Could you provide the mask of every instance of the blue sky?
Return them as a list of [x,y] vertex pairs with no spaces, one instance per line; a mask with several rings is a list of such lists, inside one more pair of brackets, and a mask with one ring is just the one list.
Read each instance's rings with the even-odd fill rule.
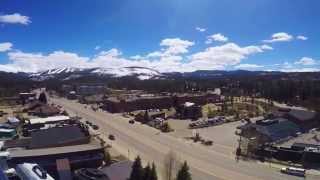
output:
[[169,0],[70,0],[41,1],[31,0],[26,1],[16,0],[1,0],[0,5],[0,70],[9,71],[27,71],[34,72],[51,68],[70,67],[96,67],[115,68],[123,66],[143,66],[157,69],[164,72],[173,71],[192,71],[200,69],[222,69],[231,70],[238,69],[261,70],[302,71],[320,71],[320,25],[319,21],[320,15],[320,2],[316,0],[305,1],[301,0]]

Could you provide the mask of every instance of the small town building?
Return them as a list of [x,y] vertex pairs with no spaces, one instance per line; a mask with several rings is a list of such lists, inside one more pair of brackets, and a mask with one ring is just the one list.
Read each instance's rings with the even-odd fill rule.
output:
[[53,116],[61,114],[61,110],[59,108],[52,105],[45,104],[40,102],[32,102],[34,103],[30,103],[27,107],[22,110],[30,115],[42,117],[46,117]]
[[158,110],[157,112],[156,110],[152,111],[147,110],[145,111],[139,111],[135,116],[135,121],[137,121],[143,123],[147,123],[151,121],[153,121],[158,118],[165,119],[166,119],[166,113],[162,111]]
[[73,145],[84,144],[89,143],[90,139],[89,133],[87,128],[85,126],[77,125],[72,125],[68,126],[60,127],[55,127],[47,129],[35,131],[31,132],[30,137],[26,138],[12,140],[8,140],[4,142],[3,149],[17,148],[34,149],[54,147],[67,146]]
[[112,113],[130,112],[138,110],[157,109],[169,109],[172,107],[176,107],[187,102],[192,102],[199,105],[203,105],[209,103],[216,103],[221,102],[221,96],[216,94],[209,93],[189,94],[173,94],[164,93],[160,94],[124,94],[116,96],[111,96],[104,99],[103,103],[102,108]]
[[85,84],[80,84],[76,85],[75,90],[78,95],[91,95],[100,94],[104,94],[106,90],[106,88],[104,84],[94,83],[89,83]]
[[104,95],[102,94],[95,94],[97,95],[83,96],[79,98],[79,102],[85,104],[98,104],[103,103],[104,97]]
[[120,162],[114,163],[109,166],[105,167],[102,168],[101,171],[108,176],[110,180],[125,180],[129,179],[132,169],[133,162],[131,161],[122,161]]
[[71,100],[73,100],[77,99],[77,96],[75,91],[69,91],[68,95],[67,93],[67,98]]
[[189,102],[185,102],[185,103],[181,105],[176,108],[176,116],[180,119],[197,119],[201,117],[202,117],[202,108],[201,106],[194,103]]
[[320,121],[317,118],[317,114],[316,112],[303,109],[296,109],[284,108],[280,108],[275,111],[272,112],[272,116],[277,117],[281,117],[293,122],[298,125],[300,125],[298,126],[304,130],[307,130],[312,128],[317,127],[320,125]]
[[87,144],[83,144],[66,146],[35,149],[12,149],[8,150],[10,158],[7,161],[9,167],[14,167],[18,164],[25,163],[37,163],[42,167],[47,170],[48,173],[54,177],[58,177],[59,175],[57,170],[57,166],[56,162],[60,159],[69,159],[71,169],[90,168],[97,168],[103,165],[105,157],[104,152],[104,148],[101,143],[96,140],[92,140]]
[[297,133],[301,132],[300,131],[300,129],[298,125],[286,119],[282,118],[278,118],[274,119],[267,119],[258,121],[255,123],[249,123],[245,125],[238,127],[241,131],[240,135],[245,138],[249,139],[253,139],[255,140],[257,145],[261,145],[265,143],[280,141],[289,137],[297,136]]
[[70,118],[69,116],[65,116],[62,115],[58,116],[52,116],[44,118],[32,118],[26,121],[31,125],[40,124],[46,124],[55,123],[63,121],[67,121],[71,119]]
[[36,100],[36,93],[32,93],[26,92],[24,93],[19,93],[19,98],[21,103],[24,104],[32,102]]
[[0,128],[0,139],[5,139],[12,138],[17,135],[16,131],[17,130],[13,129]]
[[56,160],[57,170],[59,175],[59,179],[64,180],[72,180],[73,178],[72,179],[72,174],[71,170],[70,163],[69,159],[65,158],[66,159],[58,159]]
[[13,126],[17,126],[20,122],[20,120],[18,118],[14,117],[7,117],[8,123]]
[[143,95],[128,95],[130,96],[125,96],[111,97],[107,98],[104,100],[102,108],[112,113],[129,112],[135,111],[137,110],[158,109],[168,109],[173,106],[173,101],[172,97],[168,96]]
[[[110,180],[110,179],[105,173],[98,169],[92,168],[80,168],[82,169],[77,169],[74,174],[74,179],[79,180]],[[120,174],[123,172],[119,172]],[[117,179],[115,180],[119,180],[121,179]],[[127,180],[126,178],[125,180]]]

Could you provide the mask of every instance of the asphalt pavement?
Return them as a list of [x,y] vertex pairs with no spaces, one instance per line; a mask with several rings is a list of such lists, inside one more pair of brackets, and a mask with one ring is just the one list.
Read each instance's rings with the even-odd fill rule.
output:
[[[264,179],[268,180],[297,179],[302,179],[300,178],[280,173],[278,168],[273,168],[261,163],[242,161],[236,161],[233,155],[223,153],[219,151],[215,151],[209,148],[199,146],[195,146],[182,140],[160,132],[153,128],[143,125],[137,123],[133,124],[128,123],[128,119],[123,117],[119,114],[113,114],[102,111],[94,111],[89,108],[85,108],[85,106],[76,102],[61,98],[55,98],[50,100],[56,104],[60,105],[69,112],[79,116],[96,124],[100,127],[97,132],[118,151],[130,159],[134,159],[139,154],[144,161],[144,163],[153,161],[157,165],[159,175],[163,170],[165,156],[171,151],[175,152],[181,162],[186,160],[188,163],[194,180],[205,180],[228,179],[249,180]],[[116,138],[115,141],[108,141],[107,138],[109,134],[113,134]],[[307,179],[317,179],[313,177],[307,177]],[[235,133],[233,132],[224,132],[227,133]]]

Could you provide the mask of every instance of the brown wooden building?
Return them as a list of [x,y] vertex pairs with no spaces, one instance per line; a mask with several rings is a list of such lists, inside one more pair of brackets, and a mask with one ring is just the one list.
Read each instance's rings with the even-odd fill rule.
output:
[[176,107],[187,102],[191,102],[199,105],[203,105],[209,103],[216,103],[221,102],[221,95],[202,93],[204,94],[184,94],[164,95],[166,96],[160,95],[138,95],[124,96],[110,97],[105,99],[103,103],[102,108],[112,113],[130,112],[138,110],[157,109],[168,109],[172,107]]

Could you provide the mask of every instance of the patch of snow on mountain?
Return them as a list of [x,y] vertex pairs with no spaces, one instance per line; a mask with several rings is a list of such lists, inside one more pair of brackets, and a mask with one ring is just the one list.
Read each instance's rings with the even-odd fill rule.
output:
[[120,77],[137,75],[138,78],[143,80],[152,78],[155,76],[162,76],[162,74],[155,70],[147,68],[139,67],[123,67],[121,68],[99,68],[92,71],[91,73],[103,74],[107,74],[111,75],[115,77]]

